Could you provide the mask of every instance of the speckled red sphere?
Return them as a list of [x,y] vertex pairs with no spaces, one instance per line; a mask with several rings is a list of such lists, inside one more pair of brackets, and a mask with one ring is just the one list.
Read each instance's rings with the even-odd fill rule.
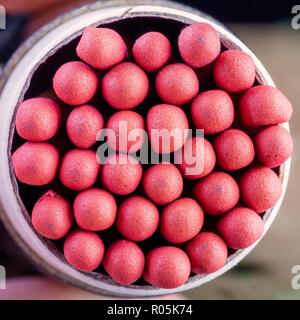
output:
[[169,60],[171,56],[172,52],[171,44],[166,36],[159,32],[147,32],[137,39],[134,44],[132,51],[134,59],[145,71],[150,72],[155,72],[166,64]]
[[89,148],[96,143],[98,134],[101,129],[103,129],[104,124],[104,120],[101,114],[95,107],[88,105],[84,105],[75,108],[70,114],[67,120],[66,129],[67,127],[67,133],[72,143],[79,148]]
[[238,129],[228,129],[217,136],[217,137],[214,141],[214,147],[216,154],[217,162],[221,168],[228,171],[232,171],[240,169],[245,167],[249,165],[253,160],[255,156],[255,150],[254,145],[250,137],[244,132]]
[[242,249],[248,247],[254,243],[262,236],[264,229],[264,225],[263,221],[259,215],[254,211],[248,208],[243,207],[235,208],[224,215],[221,219],[218,224],[218,230],[220,234],[226,243],[229,248],[236,249]]
[[86,230],[93,231],[100,231],[105,230],[111,227],[114,223],[116,218],[117,210],[117,206],[116,202],[114,198],[110,193],[105,190],[100,189],[96,188],[92,188],[81,192],[76,196],[73,206],[75,219],[79,227]]
[[185,104],[189,102],[198,94],[199,88],[199,82],[196,74],[193,69],[186,65],[182,63],[175,63],[166,66],[161,70],[159,72],[156,77],[155,85],[157,93],[160,99],[166,103],[177,105],[181,105]]
[[84,31],[76,49],[77,55],[84,61],[88,64],[97,69],[104,70],[112,67],[117,64],[121,62],[126,58],[127,54],[127,49],[125,44],[121,36],[115,31],[111,29],[107,28],[103,28],[87,27]]
[[163,209],[161,217],[160,228],[161,233],[164,238],[169,242],[175,244],[181,244],[194,238],[200,231],[203,225],[204,219],[204,214],[202,209],[199,205],[194,199],[188,198],[181,198],[169,204]]
[[182,285],[188,280],[190,274],[191,268],[190,262],[188,257],[184,251],[176,247],[170,246],[166,246],[162,247],[159,247],[152,250],[146,255],[146,267],[144,273],[144,279],[149,283],[155,287],[168,289],[180,287]]
[[236,181],[229,174],[222,172],[215,171],[200,181],[195,185],[193,190],[195,197],[202,207],[207,214],[214,215],[218,215],[223,213],[233,208],[238,202],[240,197],[240,193],[238,185]]
[[182,30],[179,36],[178,43],[180,54],[185,63],[189,65],[194,68],[200,68],[205,66],[209,64],[215,60],[219,54],[221,47],[220,38],[218,32],[210,25],[206,23],[197,23],[191,25],[187,27]]
[[129,155],[123,154],[118,154],[109,157],[104,164],[102,168],[101,175],[101,181],[104,186],[109,190],[114,193],[118,195],[126,195],[134,192],[138,186],[141,180],[143,171],[141,165],[137,159]]
[[161,163],[152,166],[147,169],[144,174],[143,179],[143,186],[144,190],[147,195],[155,204],[160,205],[164,205],[169,203],[177,199],[181,194],[183,190],[183,180],[182,176],[180,172],[175,165],[168,163]]
[[175,162],[178,166],[182,174],[185,178],[190,180],[194,180],[202,178],[206,176],[215,168],[216,158],[214,150],[210,142],[204,138],[199,136],[188,139],[182,149],[177,151],[175,154]]
[[289,158],[293,151],[294,146],[292,138],[288,131],[284,127],[280,126],[272,126],[263,130],[257,134],[254,141],[256,150],[256,155],[259,161],[264,165],[271,168],[274,168],[282,164]]
[[21,182],[25,184],[36,186],[40,186],[45,185],[53,181],[56,176],[59,163],[59,154],[57,149],[52,145],[46,142],[26,142],[14,152],[12,156],[12,163],[17,179]]
[[240,92],[251,88],[254,83],[255,79],[255,65],[253,60],[251,56],[244,52],[239,50],[227,50],[222,53],[219,56],[216,60],[213,73],[214,73],[214,78],[217,86],[229,92],[234,93]]
[[73,190],[83,190],[88,188],[92,186],[96,181],[99,173],[100,165],[97,160],[95,151],[90,150],[74,149],[67,152],[62,159],[59,174],[60,180],[62,184],[69,188]]
[[159,212],[155,205],[147,199],[141,196],[133,195],[122,202],[118,209],[118,213],[117,217],[116,226],[119,231],[122,235],[130,240],[135,241],[142,241],[152,236],[158,227],[159,221]]
[[79,270],[85,272],[90,272],[98,268],[103,258],[105,249],[103,243],[101,239],[96,233],[89,231],[80,230],[76,230],[68,235],[64,243],[64,254],[66,259],[70,265]]
[[89,66],[82,62],[77,61],[73,61],[63,64],[57,71],[53,79],[53,87],[56,94],[62,101],[70,105],[79,105],[84,104],[88,102],[93,98],[97,91],[99,82],[96,74]]
[[32,141],[45,141],[53,137],[57,132],[59,128],[61,121],[61,113],[59,105],[52,99],[41,97],[26,100],[19,105],[16,116],[16,129],[19,135],[24,139]]
[[191,268],[194,273],[201,274],[209,274],[215,272],[224,266],[227,260],[228,253],[226,243],[217,234],[210,232],[202,232],[189,242],[186,247],[186,252],[189,257],[191,264]]
[[49,239],[57,240],[63,238],[69,231],[73,223],[73,217],[71,207],[68,201],[56,193],[54,191],[50,190],[43,195],[36,203],[32,211],[31,217],[33,226],[36,231],[43,236]]
[[258,213],[262,213],[268,209],[272,208],[276,203],[280,197],[282,190],[281,182],[279,178],[275,172],[271,169],[263,166],[259,166],[248,170],[241,178],[240,182],[240,186],[241,196],[244,203],[249,207]]
[[290,102],[287,98],[281,91],[276,88],[270,86],[264,85],[259,85],[250,89],[244,93],[240,100],[239,109],[240,116],[242,121],[244,125],[250,128],[256,128],[268,125],[273,125],[283,123],[290,120],[293,110],[292,106]]
[[145,123],[144,119],[141,115],[136,112],[128,110],[124,110],[114,113],[108,120],[106,126],[106,132],[108,137],[107,142],[110,147],[114,150],[120,152],[130,153],[134,153],[139,150],[142,146],[145,140]]
[[127,240],[119,240],[110,245],[106,252],[104,260],[103,265],[106,271],[113,280],[119,284],[124,285],[129,285],[135,282],[142,276],[144,269],[145,263],[145,259],[144,255],[142,251],[134,242]]
[[132,109],[136,107],[142,103],[146,97],[148,93],[149,87],[149,81],[147,76],[141,68],[135,64],[130,62],[125,62],[116,66],[107,73],[104,77],[102,83],[102,93],[105,100],[114,108],[120,110],[128,109]]
[[186,115],[182,109],[176,106],[165,104],[160,104],[154,106],[149,110],[146,121],[147,125],[147,130],[151,145],[154,151],[160,153],[170,153],[180,149],[184,144],[187,138],[189,125]]
[[195,98],[191,106],[191,116],[196,128],[204,130],[204,134],[215,134],[223,131],[227,129],[232,125],[234,118],[234,106],[231,98],[225,91],[221,90],[210,90],[201,93]]

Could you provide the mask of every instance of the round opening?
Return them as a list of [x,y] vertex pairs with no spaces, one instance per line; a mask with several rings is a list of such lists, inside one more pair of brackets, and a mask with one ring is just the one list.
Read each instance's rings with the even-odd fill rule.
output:
[[[231,251],[227,264],[219,271],[208,276],[192,275],[187,283],[179,288],[168,290],[154,288],[148,285],[142,280],[134,285],[126,287],[121,287],[113,282],[106,274],[102,267],[91,273],[82,273],[74,269],[66,263],[62,253],[62,241],[53,242],[46,240],[35,233],[31,226],[30,213],[36,201],[47,191],[51,189],[73,202],[75,193],[62,185],[57,178],[49,185],[37,188],[22,184],[17,181],[10,165],[10,177],[15,195],[13,200],[16,202],[13,207],[19,206],[19,212],[23,219],[17,221],[17,212],[7,213],[8,218],[4,219],[11,229],[15,229],[13,233],[32,258],[47,271],[65,281],[98,293],[131,296],[149,296],[176,292],[192,288],[207,282],[228,270],[237,263],[252,250],[253,246],[243,250]],[[179,10],[170,15],[161,8],[161,12],[153,7],[153,12],[143,13],[142,9],[127,16],[116,17],[112,14],[101,22],[93,23],[92,25],[112,28],[121,34],[131,47],[134,40],[147,31],[160,31],[168,37],[173,45],[173,51],[176,58],[179,54],[176,44],[180,30],[192,20],[191,15]],[[18,97],[18,102],[38,96],[53,96],[52,79],[59,66],[69,61],[78,60],[75,49],[83,29],[81,28],[66,39],[53,48],[49,48],[46,55],[33,68],[27,78]],[[217,30],[221,33],[223,48],[238,48],[244,50],[248,50],[243,44],[225,29],[219,26]],[[7,152],[10,156],[24,141],[15,133],[15,120],[14,115],[10,120],[10,134]],[[53,140],[62,154],[72,147],[68,140],[63,127]],[[257,69],[257,83],[273,84],[268,75],[257,59],[255,58]],[[158,231],[154,236],[140,244],[144,251],[153,248],[158,241],[163,245],[164,241]],[[281,200],[275,207],[264,214],[265,226],[266,231],[277,213]],[[142,114],[146,114],[147,110],[157,102],[157,96],[150,96],[137,110]],[[100,106],[106,119],[112,111],[112,108],[104,108],[108,104],[99,96],[90,104]],[[109,243],[116,233],[115,228],[100,233],[104,243]],[[284,178],[284,185],[287,181],[289,162],[277,171],[280,176]],[[215,219],[208,217],[204,230],[209,228],[215,224]],[[209,81],[203,84],[203,89],[208,90],[213,85]],[[65,117],[73,109],[67,105],[64,109]],[[195,21],[206,20],[195,15]],[[186,190],[191,189],[192,182],[187,185]],[[23,224],[24,229],[17,227],[16,224]],[[49,255],[41,252],[48,250]],[[31,233],[23,234],[30,229]],[[150,76],[150,80],[153,85],[153,80]],[[16,112],[17,103],[14,107]],[[90,25],[86,23],[84,27]],[[95,145],[96,150],[99,145]]]

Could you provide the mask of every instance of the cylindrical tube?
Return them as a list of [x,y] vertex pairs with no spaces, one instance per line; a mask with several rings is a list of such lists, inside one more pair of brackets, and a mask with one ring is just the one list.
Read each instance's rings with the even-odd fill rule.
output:
[[[166,23],[175,21],[184,25],[199,22],[208,22],[219,32],[223,46],[230,49],[240,49],[251,55],[256,65],[256,80],[261,84],[274,85],[270,76],[261,63],[256,57],[244,44],[222,25],[201,12],[173,4],[169,2],[161,1],[154,5],[142,5],[136,1],[114,2],[99,2],[85,6],[59,18],[44,27],[28,40],[15,54],[6,67],[0,80],[0,101],[1,109],[0,132],[1,137],[0,144],[0,184],[2,188],[0,199],[2,218],[6,226],[17,242],[37,265],[49,275],[76,286],[96,293],[127,297],[155,296],[179,292],[197,287],[217,277],[233,267],[240,261],[253,249],[256,244],[244,250],[239,250],[230,256],[225,266],[215,273],[208,275],[197,275],[190,278],[187,283],[177,289],[160,289],[149,286],[121,286],[116,284],[107,276],[94,273],[82,273],[74,269],[66,263],[61,253],[49,242],[38,236],[31,226],[29,216],[18,193],[18,186],[11,167],[11,148],[14,134],[16,105],[22,100],[35,73],[46,60],[62,47],[78,37],[87,26],[99,26],[105,23],[112,23],[119,20],[148,18],[155,19],[164,19]],[[276,215],[283,199],[287,184],[291,162],[287,161],[280,169],[279,175],[283,186],[283,192],[275,207],[267,211],[264,216],[265,232],[267,231]],[[288,129],[288,123],[283,125]]]

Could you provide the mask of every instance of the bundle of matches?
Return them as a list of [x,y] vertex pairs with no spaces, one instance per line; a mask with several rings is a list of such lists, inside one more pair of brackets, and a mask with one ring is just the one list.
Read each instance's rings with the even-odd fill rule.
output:
[[[53,79],[53,88],[56,98],[37,97],[26,100],[19,105],[16,116],[16,131],[21,138],[27,141],[12,154],[12,163],[18,182],[38,188],[43,188],[57,179],[59,187],[43,194],[33,207],[31,218],[33,227],[41,236],[54,241],[63,239],[63,250],[66,261],[81,272],[105,272],[119,285],[129,285],[144,281],[158,288],[176,288],[184,284],[192,274],[211,274],[224,266],[230,253],[253,245],[264,233],[263,213],[274,206],[283,192],[277,169],[290,157],[293,150],[293,142],[289,133],[281,124],[288,121],[293,113],[291,103],[277,88],[265,85],[258,85],[255,81],[256,69],[251,56],[242,51],[222,48],[218,32],[209,23],[195,23],[181,30],[176,43],[172,43],[164,34],[150,30],[133,41],[133,46],[113,29],[90,27],[84,30],[76,49],[78,60],[65,63],[57,70]],[[160,155],[171,154],[170,161],[143,163],[138,155],[148,143],[152,153]],[[105,143],[110,152],[104,161],[95,150],[98,138],[104,131],[108,132]],[[60,128],[68,138],[69,149],[66,153],[60,150],[57,137]],[[102,112],[103,107],[93,103],[95,96],[101,95],[111,115]],[[157,104],[146,106],[146,114],[139,112],[139,107],[147,102],[148,96],[155,97]],[[70,190],[74,193],[73,201],[62,196],[59,190]],[[156,133],[161,131],[177,133],[166,139]],[[111,228],[112,234],[107,241],[103,241],[102,234]],[[202,130],[204,135],[189,135],[189,129]],[[63,115],[68,112],[67,120]]]

